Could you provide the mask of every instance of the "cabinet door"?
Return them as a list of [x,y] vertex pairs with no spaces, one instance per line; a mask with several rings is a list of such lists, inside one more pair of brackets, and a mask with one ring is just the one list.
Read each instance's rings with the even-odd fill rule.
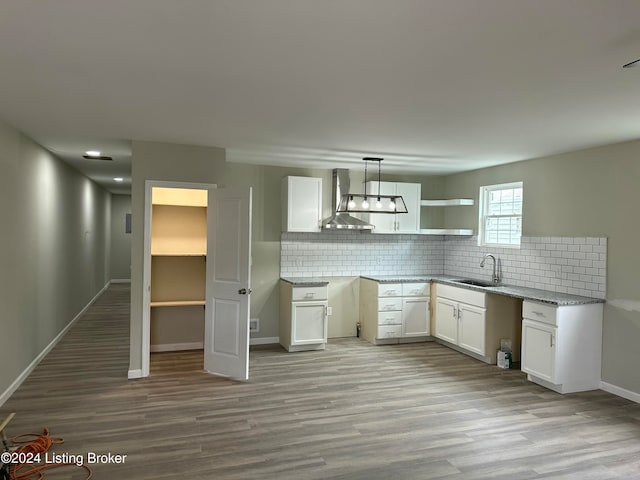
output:
[[542,379],[556,384],[556,370],[555,366],[556,362],[556,336],[557,328],[546,324],[524,319],[522,325],[521,370]]
[[429,298],[419,297],[403,298],[402,321],[402,333],[404,337],[419,336],[427,336],[430,334],[429,329]]
[[458,307],[459,311],[459,330],[458,345],[463,348],[481,355],[485,355],[485,338],[486,324],[485,320],[486,316],[486,310],[485,309],[461,303]]
[[436,302],[435,325],[435,336],[451,343],[456,344],[458,343],[458,322],[456,313],[457,311],[457,303],[451,301],[443,298],[437,298]]
[[327,331],[326,313],[327,301],[323,302],[292,302],[292,320],[291,345],[300,345],[325,343]]
[[395,215],[396,219],[396,232],[401,233],[418,233],[420,229],[420,217],[421,185],[412,183],[396,183],[396,194],[401,195],[407,207],[408,213]]
[[293,177],[289,176],[284,180],[287,184],[285,189],[286,195],[286,206],[287,210],[286,227],[286,232],[319,232],[321,227],[322,207],[322,179],[310,177]]

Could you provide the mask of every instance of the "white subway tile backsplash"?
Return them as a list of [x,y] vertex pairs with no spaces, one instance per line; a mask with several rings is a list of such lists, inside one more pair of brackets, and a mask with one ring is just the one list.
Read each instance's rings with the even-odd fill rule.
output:
[[522,237],[521,249],[481,247],[477,245],[477,237],[402,235],[381,235],[353,232],[324,232],[320,233],[283,233],[281,239],[281,276],[300,276],[304,277],[325,276],[396,275],[442,274],[483,279],[489,279],[491,275],[491,261],[484,269],[479,266],[481,260],[486,253],[491,253],[500,259],[501,271],[504,283],[601,298],[606,297],[606,281],[607,239],[598,237]]

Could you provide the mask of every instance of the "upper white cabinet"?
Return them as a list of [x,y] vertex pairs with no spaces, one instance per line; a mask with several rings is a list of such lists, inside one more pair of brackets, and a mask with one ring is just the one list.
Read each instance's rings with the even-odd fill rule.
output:
[[367,194],[374,196],[379,194],[382,195],[401,195],[407,208],[408,213],[400,214],[368,214],[368,221],[375,226],[373,233],[420,233],[420,209],[421,185],[416,183],[386,182],[368,181],[366,185]]
[[322,213],[322,178],[309,177],[287,176],[282,179],[282,230],[286,232],[319,232],[321,229]]
[[528,379],[560,393],[567,393],[598,389],[600,384],[602,331],[602,322],[603,308],[601,303],[596,304],[555,306],[524,300],[522,311],[523,318],[522,327],[522,358],[521,369],[528,374]]

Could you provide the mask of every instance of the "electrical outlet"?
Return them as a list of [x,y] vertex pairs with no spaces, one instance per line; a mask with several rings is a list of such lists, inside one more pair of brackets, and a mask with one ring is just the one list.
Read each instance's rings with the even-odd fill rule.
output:
[[327,316],[333,315],[332,314],[332,307],[328,306],[327,309]]
[[295,266],[298,267],[302,267],[303,265],[303,261],[302,257],[296,257],[295,260]]
[[250,321],[250,332],[255,333],[259,332],[259,318],[251,318]]

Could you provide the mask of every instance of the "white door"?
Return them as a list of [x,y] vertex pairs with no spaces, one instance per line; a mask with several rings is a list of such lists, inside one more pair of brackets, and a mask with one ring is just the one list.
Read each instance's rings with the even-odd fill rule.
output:
[[556,352],[555,339],[557,330],[556,327],[538,322],[529,321],[525,319],[522,323],[521,370],[534,376],[553,383],[557,383],[555,372],[555,362]]
[[403,298],[402,323],[402,333],[404,337],[419,336],[429,336],[429,298],[421,297]]
[[451,343],[456,344],[458,343],[458,330],[457,307],[457,303],[444,298],[437,298],[436,302],[435,325],[435,336]]
[[460,303],[459,306],[459,330],[458,345],[461,347],[481,355],[485,355],[485,325],[486,309]]
[[251,245],[251,188],[224,188],[209,190],[208,216],[207,288],[205,324],[204,365],[208,372],[243,380],[248,380],[250,267]]

